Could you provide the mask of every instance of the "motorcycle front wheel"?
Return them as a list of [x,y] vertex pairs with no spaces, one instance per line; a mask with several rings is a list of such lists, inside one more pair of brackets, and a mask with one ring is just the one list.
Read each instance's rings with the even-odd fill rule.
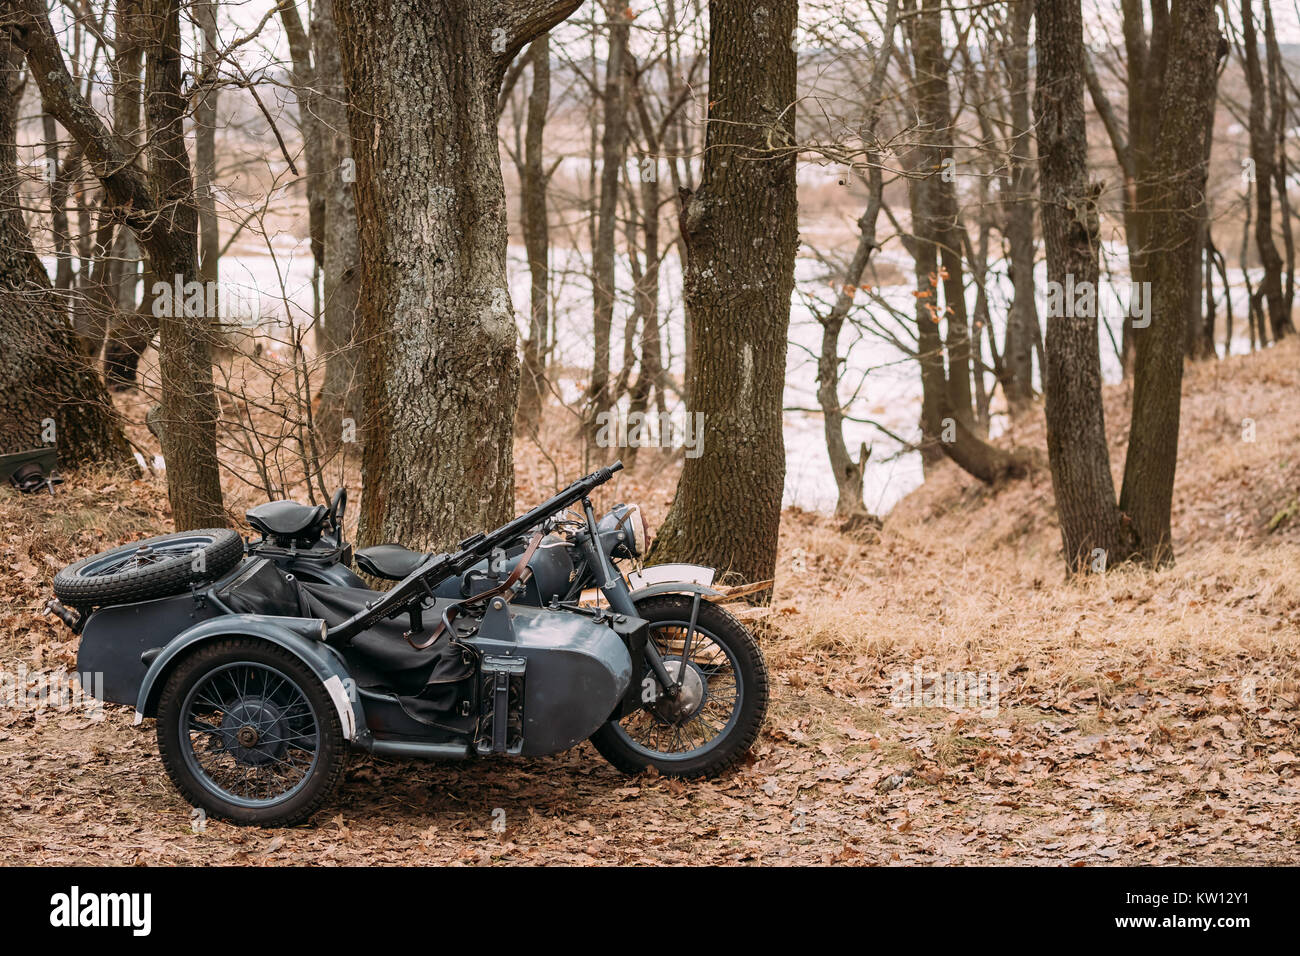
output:
[[690,595],[663,595],[637,602],[637,614],[649,622],[649,639],[657,649],[671,677],[681,680],[681,691],[675,698],[666,694],[649,667],[635,678],[642,691],[642,707],[618,720],[610,720],[590,739],[602,756],[622,772],[634,774],[653,766],[661,774],[680,777],[714,776],[726,771],[744,757],[760,733],[768,701],[768,678],[762,654],[751,632],[723,607],[701,599],[694,629],[687,640],[694,598]]

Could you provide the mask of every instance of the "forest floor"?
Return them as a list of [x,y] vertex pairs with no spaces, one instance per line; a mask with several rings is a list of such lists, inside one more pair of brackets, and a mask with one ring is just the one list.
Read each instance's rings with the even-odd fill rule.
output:
[[[990,490],[944,465],[867,539],[844,536],[827,516],[786,512],[774,604],[752,614],[772,670],[773,694],[765,731],[747,763],[723,779],[701,783],[619,775],[588,744],[560,757],[441,765],[354,759],[336,799],[307,825],[279,832],[212,823],[194,833],[190,809],[165,780],[155,749],[153,720],[133,728],[131,708],[109,706],[98,721],[78,711],[0,710],[0,863],[279,864],[999,863],[1060,865],[1297,863],[1300,853],[1300,342],[1188,369],[1173,522],[1178,563],[1165,571],[1119,569],[1082,581],[1065,580],[1048,474]],[[162,480],[82,472],[51,498],[0,492],[0,667],[8,673],[74,666],[76,642],[61,624],[37,615],[55,569],[81,556],[167,527]],[[643,497],[652,521],[663,515],[677,472],[646,451],[616,491],[623,498]],[[519,443],[521,505],[550,490],[556,471]],[[1129,394],[1119,385],[1105,394],[1115,471],[1122,472]],[[965,707],[926,696],[953,683],[943,675],[974,675],[992,695]],[[1004,440],[1043,448],[1040,412],[1018,423]],[[554,464],[564,480],[582,463],[558,458]]]

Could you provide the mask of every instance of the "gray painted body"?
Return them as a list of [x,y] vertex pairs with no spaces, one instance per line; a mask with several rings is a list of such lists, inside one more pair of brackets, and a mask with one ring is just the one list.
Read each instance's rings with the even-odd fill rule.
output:
[[617,707],[632,678],[632,660],[626,645],[614,630],[582,616],[493,602],[483,620],[479,635],[466,641],[493,661],[525,661],[521,754],[534,756],[562,752],[590,737]]
[[[237,608],[268,613],[236,613],[235,601],[221,589],[247,571],[247,560],[211,586],[161,600],[100,608],[87,619],[81,658],[114,672],[110,699],[135,703],[138,721],[156,715],[161,690],[175,664],[204,643],[232,637],[258,638],[289,651],[317,676],[329,692],[349,742],[376,753],[436,758],[461,757],[474,750],[539,755],[561,752],[592,736],[606,721],[638,705],[634,676],[647,662],[663,686],[674,689],[656,650],[647,642],[648,622],[636,616],[636,601],[662,594],[691,594],[698,600],[719,595],[716,590],[689,582],[663,582],[631,592],[611,558],[630,557],[622,530],[598,527],[586,490],[607,480],[618,465],[581,479],[540,507],[494,531],[467,540],[455,555],[430,556],[389,592],[371,592],[349,567],[351,548],[331,538],[298,544],[278,541],[249,546],[249,559],[269,559],[286,575],[345,590],[333,592],[353,613],[344,621],[292,616],[293,611],[329,614],[319,603],[328,589],[314,591],[316,603],[286,583],[262,592],[266,599]],[[458,682],[463,690],[452,714],[442,702],[434,712],[448,716],[431,721],[406,705],[433,698],[401,697],[380,672],[362,688],[350,677],[348,659],[361,671],[371,659],[354,657],[350,644],[366,634],[372,655],[403,644],[391,621],[407,614],[415,632],[443,615],[457,598],[480,592],[502,573],[489,571],[488,553],[500,547],[523,550],[515,541],[543,517],[581,498],[588,529],[572,541],[611,608],[607,610],[529,606],[585,586],[566,547],[546,547],[529,563],[535,574],[514,604],[497,596],[465,622],[458,619],[441,645],[474,666],[468,677],[444,676],[423,685],[425,690]],[[388,675],[408,672],[411,665],[387,656]]]
[[103,699],[108,702],[134,705],[149,668],[140,658],[143,653],[163,647],[166,643],[195,625],[217,616],[220,612],[209,602],[198,602],[188,593],[154,600],[101,608],[91,615],[81,635],[77,662],[78,672],[102,675]]
[[171,639],[151,662],[140,686],[136,701],[136,722],[155,716],[165,677],[179,657],[204,642],[234,637],[258,638],[283,648],[294,654],[315,673],[330,692],[339,714],[346,738],[354,742],[365,729],[365,713],[356,694],[350,691],[352,681],[340,653],[321,641],[324,623],[319,619],[236,614],[218,616],[189,628]]
[[[375,737],[366,711],[384,728],[403,713],[396,697],[357,689],[342,653],[323,641],[325,622],[317,618],[224,613],[215,593],[247,569],[246,561],[209,589],[151,601],[100,608],[88,619],[79,653],[79,666],[105,675],[105,700],[135,705],[138,720],[156,716],[159,698],[169,673],[181,658],[204,643],[234,637],[254,637],[288,650],[301,660],[330,691],[346,735],[354,746],[380,754],[445,759],[466,756],[472,748],[472,733],[460,740],[414,722]],[[523,682],[522,739],[514,752],[535,756],[563,751],[587,738],[606,721],[628,691],[634,666],[622,634],[645,624],[637,618],[621,618],[617,629],[577,614],[495,601],[473,635],[461,640],[485,658],[521,660],[526,671]]]

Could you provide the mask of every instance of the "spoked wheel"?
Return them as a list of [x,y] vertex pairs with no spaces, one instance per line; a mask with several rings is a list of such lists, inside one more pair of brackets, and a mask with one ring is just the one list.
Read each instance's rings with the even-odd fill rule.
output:
[[74,607],[96,606],[157,598],[182,593],[193,583],[216,579],[238,564],[244,552],[243,538],[233,529],[205,529],[158,536],[123,546],[83,559],[59,571],[53,582],[54,593],[62,601]]
[[185,797],[211,815],[237,823],[270,826],[289,825],[307,818],[329,798],[343,771],[347,748],[337,712],[319,678],[293,654],[265,642],[238,638],[203,647],[179,663],[166,682],[158,707],[157,733],[160,752],[172,781]]
[[682,682],[677,697],[666,695],[648,667],[638,683],[644,690],[642,708],[604,726],[591,738],[598,751],[618,769],[633,774],[653,765],[662,774],[686,777],[713,775],[723,772],[744,756],[760,732],[768,699],[767,673],[757,642],[742,623],[720,606],[701,600],[695,627],[686,646],[694,598],[680,594],[647,599],[638,604],[638,615],[650,622],[649,640],[654,643],[672,680]]

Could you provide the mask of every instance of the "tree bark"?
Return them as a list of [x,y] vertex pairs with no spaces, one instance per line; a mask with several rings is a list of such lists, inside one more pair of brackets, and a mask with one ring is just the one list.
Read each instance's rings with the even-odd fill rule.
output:
[[1016,0],[1011,11],[1011,34],[1005,57],[1007,81],[1011,106],[1011,149],[1009,179],[1011,194],[1006,214],[1005,230],[1008,243],[1013,296],[1008,316],[1003,358],[1005,373],[1003,388],[1012,413],[1022,413],[1033,399],[1033,349],[1040,332],[1035,293],[1034,270],[1035,262],[1033,140],[1030,112],[1029,28],[1033,13],[1033,0]]
[[317,143],[319,175],[312,200],[319,205],[318,227],[321,231],[322,309],[320,342],[326,357],[316,429],[326,448],[334,448],[350,434],[342,421],[349,417],[364,441],[358,346],[355,337],[361,289],[357,215],[352,177],[343,174],[351,155],[347,100],[332,2],[315,3],[311,29],[314,94],[309,105],[314,114],[313,131]]
[[[1194,280],[1187,301],[1188,305],[1185,320],[1185,355],[1194,360],[1218,357],[1213,342],[1213,303],[1211,267],[1212,261],[1205,252],[1213,245],[1210,237],[1211,223],[1211,211],[1208,194],[1203,191],[1196,202],[1197,233],[1195,239],[1198,263],[1204,258],[1205,268],[1198,266],[1194,272]],[[1213,139],[1215,113],[1214,108],[1204,111],[1205,132],[1203,137],[1201,161],[1203,181],[1208,180]],[[1202,308],[1202,293],[1204,293],[1204,308]]]
[[616,267],[615,244],[619,190],[626,154],[628,136],[626,59],[630,25],[625,4],[611,0],[605,0],[605,9],[608,32],[608,49],[602,103],[603,132],[601,142],[601,166],[595,244],[592,252],[594,357],[587,409],[588,428],[594,428],[597,415],[607,410],[616,398],[610,390],[610,348],[616,287]]
[[133,461],[105,386],[82,352],[65,310],[57,302],[45,270],[36,255],[20,207],[16,141],[18,75],[22,57],[5,32],[0,29],[0,340],[6,344],[0,351],[0,454],[16,453],[52,443],[57,446],[60,465],[68,467],[91,462],[127,463]]
[[[215,138],[219,91],[214,87],[203,92],[194,109],[195,163],[195,198],[198,220],[199,252],[199,274],[203,282],[219,282],[220,230],[213,185],[216,163]],[[202,73],[215,68],[217,52],[216,0],[198,0],[192,4],[192,16],[201,33],[200,67]]]
[[363,459],[364,484],[359,537],[363,544],[395,540],[416,548],[447,547],[474,531],[501,523],[512,512],[514,488],[512,438],[519,375],[514,322],[506,279],[506,211],[496,128],[498,91],[505,70],[519,49],[576,10],[580,0],[451,0],[423,5],[387,0],[338,0],[335,6],[357,176],[360,257],[362,265],[359,322],[363,353],[366,438]]
[[[319,270],[324,267],[325,221],[325,196],[323,186],[323,155],[318,82],[331,82],[330,78],[318,77],[313,60],[313,41],[302,21],[296,0],[277,0],[277,9],[286,38],[292,67],[291,78],[297,102],[299,130],[303,146],[304,177],[308,207],[310,245],[315,265]],[[332,16],[332,3],[324,3],[316,7],[318,15]],[[330,7],[329,11],[320,10],[320,6]],[[332,81],[337,84],[341,78],[335,77]]]
[[1243,43],[1246,77],[1250,95],[1248,124],[1251,156],[1254,164],[1255,204],[1255,240],[1263,271],[1261,290],[1273,339],[1279,340],[1294,329],[1285,308],[1282,283],[1282,259],[1273,238],[1272,190],[1276,174],[1275,152],[1276,140],[1270,127],[1268,93],[1259,54],[1259,43],[1251,0],[1242,0]]
[[932,244],[938,255],[937,281],[943,290],[943,311],[938,317],[946,323],[945,344],[947,365],[945,385],[948,413],[969,428],[973,423],[969,324],[965,297],[960,217],[956,193],[956,169],[952,141],[952,123],[948,77],[949,64],[944,52],[941,21],[942,0],[921,0],[919,15],[912,21],[912,34],[917,110],[920,121],[916,135],[922,140],[923,169],[927,172],[925,231],[917,236],[919,241]]
[[876,231],[884,180],[878,166],[870,169],[870,194],[867,208],[858,221],[860,237],[836,301],[827,317],[821,320],[823,331],[817,378],[817,397],[823,414],[824,434],[833,476],[837,487],[836,516],[856,525],[872,519],[863,499],[863,477],[870,450],[865,444],[861,446],[857,462],[853,460],[843,436],[844,413],[838,392],[840,361],[838,353],[839,336],[872,251],[877,247]]
[[[1127,556],[1130,550],[1116,502],[1106,438],[1102,400],[1097,309],[1048,309],[1044,377],[1048,453],[1067,569],[1071,572],[1098,569]],[[1088,183],[1086,123],[1084,109],[1084,49],[1080,0],[1036,0],[1038,68],[1035,99],[1042,215],[1049,283],[1096,286],[1099,278],[1098,185]]]
[[690,386],[691,412],[705,416],[701,454],[686,459],[674,501],[648,557],[652,563],[685,559],[703,562],[746,582],[770,579],[775,567],[785,471],[782,401],[794,260],[798,239],[793,106],[796,96],[796,59],[792,44],[798,9],[797,0],[774,0],[757,8],[744,0],[711,0],[709,7],[709,106],[702,174],[697,190],[682,197],[681,234],[688,253],[683,293],[688,318],[695,332]]
[[[866,507],[863,497],[863,480],[870,449],[865,443],[860,448],[858,461],[853,460],[843,436],[844,410],[837,391],[840,378],[839,337],[872,253],[877,247],[877,223],[883,203],[883,178],[879,155],[873,151],[868,156],[868,203],[858,222],[859,240],[830,313],[821,322],[823,330],[817,377],[817,397],[823,414],[824,434],[833,476],[837,487],[836,515],[850,528],[879,522]],[[864,128],[868,137],[875,137],[879,108],[897,24],[899,0],[889,0],[884,17],[880,49],[867,91],[868,115]]]
[[544,167],[544,137],[551,87],[549,33],[533,41],[527,53],[532,72],[530,94],[528,98],[523,162],[521,172],[521,223],[530,276],[530,304],[529,333],[523,347],[523,361],[517,424],[520,433],[533,434],[539,426],[545,388],[545,360],[549,331],[549,230],[547,200],[548,175]]
[[[125,389],[135,387],[140,357],[159,330],[150,308],[152,279],[146,263],[140,309],[136,308],[137,273],[142,251],[130,229],[118,229],[115,234],[103,283],[94,283],[82,289],[94,310],[102,311],[107,327],[104,360],[106,377],[111,388]],[[115,48],[113,66],[113,133],[124,142],[140,146],[144,141],[142,76],[144,64],[144,43],[149,27],[145,18],[142,0],[119,0],[115,5]],[[101,214],[118,215],[108,202]]]
[[1222,52],[1213,0],[1177,0],[1170,11],[1170,50],[1162,84],[1160,133],[1155,143],[1153,182],[1160,185],[1152,197],[1151,235],[1160,236],[1164,251],[1147,262],[1151,284],[1151,327],[1135,331],[1136,346],[1132,416],[1120,508],[1131,520],[1141,558],[1154,566],[1172,562],[1171,507],[1177,455],[1186,317],[1199,287],[1199,204],[1205,188],[1204,139],[1208,135],[1207,112],[1214,110],[1217,62]]
[[1282,305],[1287,332],[1294,332],[1293,307],[1294,303],[1296,246],[1293,231],[1293,214],[1288,193],[1290,177],[1288,162],[1288,128],[1291,122],[1288,101],[1288,87],[1290,80],[1277,38],[1271,4],[1264,4],[1264,21],[1271,108],[1272,132],[1276,142],[1277,155],[1274,173],[1278,197],[1285,272]]
[[[911,204],[918,330],[918,352],[923,394],[922,403],[923,461],[934,462],[941,452],[977,479],[990,484],[1026,474],[1033,465],[1026,453],[1004,451],[981,438],[973,428],[969,333],[967,325],[962,263],[962,242],[953,177],[951,127],[946,59],[943,52],[940,0],[925,0],[910,19],[916,79],[916,105],[920,120],[917,145],[910,151],[909,199]],[[946,342],[940,330],[940,319],[947,322]]]
[[[46,112],[42,116],[43,133],[45,144],[46,175],[49,187],[49,205],[56,263],[55,289],[65,293],[71,290],[73,282],[72,254],[67,213],[67,183],[59,149],[57,125],[53,116]],[[97,351],[92,334],[84,342],[86,353],[93,354]],[[66,312],[68,308],[67,295],[60,298],[60,309]]]

